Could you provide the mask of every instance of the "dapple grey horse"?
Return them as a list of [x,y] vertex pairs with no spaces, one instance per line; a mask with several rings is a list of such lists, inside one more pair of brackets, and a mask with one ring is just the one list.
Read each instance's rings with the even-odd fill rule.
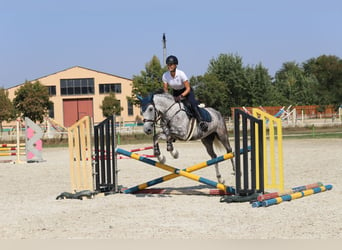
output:
[[[143,129],[146,134],[150,134],[154,133],[153,144],[154,142],[154,153],[160,162],[165,162],[165,157],[161,155],[159,148],[158,141],[160,139],[165,139],[167,142],[167,151],[169,151],[174,158],[178,158],[178,151],[174,149],[172,142],[178,140],[182,141],[197,140],[201,140],[211,158],[216,158],[217,156],[214,150],[214,144],[220,147],[220,144],[215,142],[220,141],[227,153],[233,152],[229,142],[228,133],[225,122],[221,114],[216,110],[212,108],[204,108],[210,113],[211,120],[208,124],[208,131],[204,132],[200,129],[195,119],[189,115],[186,107],[183,102],[175,102],[174,97],[167,93],[159,93],[157,94],[152,94],[144,98],[137,96],[141,103],[144,126]],[[219,171],[218,164],[215,164],[216,174],[219,183],[224,183],[224,182]],[[156,134],[156,126],[159,120],[162,131]],[[234,174],[235,170],[234,162],[231,158]]]

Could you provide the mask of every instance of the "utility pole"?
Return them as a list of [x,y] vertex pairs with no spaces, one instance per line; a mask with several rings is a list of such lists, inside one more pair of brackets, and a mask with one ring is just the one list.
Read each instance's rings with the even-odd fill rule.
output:
[[164,32],[163,34],[163,41],[162,39],[163,45],[163,66],[167,65],[166,64],[166,54],[167,56],[166,47],[166,37]]

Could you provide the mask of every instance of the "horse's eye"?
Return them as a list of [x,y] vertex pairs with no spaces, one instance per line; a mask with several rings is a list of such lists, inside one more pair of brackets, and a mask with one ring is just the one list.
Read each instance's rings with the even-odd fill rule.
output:
[[153,108],[151,106],[149,109],[149,112],[152,112],[153,110]]

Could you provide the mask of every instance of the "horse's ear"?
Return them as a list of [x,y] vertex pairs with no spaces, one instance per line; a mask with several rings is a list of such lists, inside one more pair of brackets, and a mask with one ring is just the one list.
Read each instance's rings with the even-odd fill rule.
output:
[[147,97],[147,101],[150,102],[154,101],[153,100],[153,94],[149,94]]
[[136,95],[136,96],[140,102],[144,99],[139,95]]

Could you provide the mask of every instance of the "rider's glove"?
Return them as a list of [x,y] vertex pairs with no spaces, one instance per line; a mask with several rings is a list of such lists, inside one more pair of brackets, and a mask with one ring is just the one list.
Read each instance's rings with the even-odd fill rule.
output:
[[177,102],[181,102],[179,101],[183,100],[183,96],[181,95],[174,97],[174,100]]

